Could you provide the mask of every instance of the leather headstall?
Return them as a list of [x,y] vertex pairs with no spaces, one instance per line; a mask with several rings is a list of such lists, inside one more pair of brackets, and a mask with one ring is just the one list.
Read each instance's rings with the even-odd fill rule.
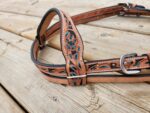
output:
[[[42,19],[38,27],[37,32],[36,38],[33,43],[31,49],[31,56],[32,60],[39,70],[46,75],[45,77],[50,81],[56,83],[70,85],[84,85],[88,83],[105,82],[150,82],[150,74],[142,74],[141,71],[150,68],[150,53],[148,53],[143,55],[139,55],[135,53],[123,55],[119,58],[109,59],[104,60],[86,61],[83,60],[83,49],[84,51],[83,42],[81,36],[75,25],[81,24],[93,21],[112,16],[116,15],[123,16],[130,15],[139,17],[142,16],[150,16],[150,10],[145,8],[144,6],[131,4],[131,3],[125,4],[127,3],[120,3],[114,6],[98,9],[91,11],[79,14],[71,17],[67,14],[59,9],[55,8],[48,10]],[[60,31],[60,36],[61,48],[66,64],[56,64],[58,65],[50,64],[45,64],[39,60],[39,54],[43,49],[46,45],[46,41],[47,41],[58,31]],[[55,16],[59,16],[59,21],[50,27],[48,26],[51,24],[52,20]],[[105,72],[116,72],[121,74],[109,74]]]

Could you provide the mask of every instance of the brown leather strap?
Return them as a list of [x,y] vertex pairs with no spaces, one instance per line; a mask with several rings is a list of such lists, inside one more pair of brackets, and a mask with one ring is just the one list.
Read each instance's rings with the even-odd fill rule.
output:
[[[150,67],[150,54],[141,55],[133,54],[124,55],[119,58],[109,59],[105,60],[101,60],[89,62],[84,62],[83,57],[83,43],[80,35],[77,29],[74,24],[78,24],[85,23],[96,20],[115,15],[119,15],[123,16],[128,15],[134,15],[139,16],[141,15],[148,16],[150,15],[150,11],[144,7],[142,6],[130,4],[121,3],[117,5],[110,7],[95,10],[79,14],[71,17],[67,14],[62,11],[55,8],[50,9],[44,16],[38,28],[36,38],[32,46],[31,51],[31,57],[36,66],[40,69],[41,72],[45,74],[48,80],[56,83],[72,85],[82,85],[87,83],[100,82],[139,82],[150,81],[150,75],[143,75],[139,74],[140,70],[145,69],[149,69]],[[45,46],[45,42],[51,38],[52,34],[58,31],[60,29],[60,33],[61,49],[66,61],[66,64],[59,65],[45,64],[39,61],[38,58],[38,54]],[[48,29],[48,27],[52,20],[55,15],[59,15],[59,21]],[[123,73],[123,75],[115,75],[101,74],[105,72],[114,72]],[[102,73],[99,75],[93,73],[95,73]]]

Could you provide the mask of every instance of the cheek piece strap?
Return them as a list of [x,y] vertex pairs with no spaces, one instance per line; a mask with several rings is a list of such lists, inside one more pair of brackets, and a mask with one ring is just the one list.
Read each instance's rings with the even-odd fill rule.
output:
[[[141,70],[150,68],[150,53],[145,54],[141,55],[134,53],[123,55],[119,58],[92,61],[88,62],[84,62],[83,57],[83,50],[84,50],[82,38],[75,25],[81,24],[93,21],[112,16],[117,15],[122,16],[131,15],[139,17],[142,16],[150,16],[150,10],[145,8],[144,6],[131,4],[131,3],[125,4],[127,3],[120,3],[114,6],[98,9],[91,11],[79,14],[71,17],[67,14],[57,8],[53,8],[47,11],[38,27],[36,39],[34,41],[31,48],[31,56],[32,60],[36,66],[40,71],[46,75],[45,78],[52,82],[62,84],[70,85],[75,86],[84,85],[88,83],[105,82],[150,82],[150,74],[141,74]],[[51,64],[46,64],[38,60],[39,53],[44,49],[46,45],[46,41],[52,37],[55,32],[60,31],[60,38],[61,48],[66,64],[61,64],[57,65]],[[49,28],[48,27],[51,23],[54,16],[58,16],[60,21],[56,23]],[[122,74],[107,74],[104,72],[117,72]]]

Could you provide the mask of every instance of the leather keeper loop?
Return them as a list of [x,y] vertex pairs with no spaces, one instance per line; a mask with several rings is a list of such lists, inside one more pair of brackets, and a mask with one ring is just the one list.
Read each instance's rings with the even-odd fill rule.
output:
[[86,85],[87,81],[87,77],[86,79],[87,76],[85,75],[81,75],[79,76],[74,76],[70,77],[72,76],[68,77],[67,76],[68,82],[68,84],[72,86]]

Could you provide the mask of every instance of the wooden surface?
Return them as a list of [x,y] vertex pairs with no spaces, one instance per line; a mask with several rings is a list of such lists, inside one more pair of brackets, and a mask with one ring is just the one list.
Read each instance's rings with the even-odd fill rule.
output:
[[9,94],[0,86],[0,113],[24,113],[24,112],[14,101],[10,96],[11,95],[7,95]]
[[[150,1],[146,0],[100,0],[91,0],[93,1],[85,0],[64,0],[28,0],[24,1],[14,0],[0,0],[0,65],[0,82],[5,89],[0,87],[0,113],[20,113],[24,112],[39,113],[150,113],[150,85],[147,83],[123,84],[107,83],[100,83],[77,87],[65,86],[48,82],[34,65],[30,58],[30,48],[36,33],[37,27],[44,13],[51,7],[58,7],[72,15],[90,10],[115,4],[121,2],[133,2],[144,5],[150,8]],[[133,52],[137,52],[139,54],[149,52],[150,48],[150,17],[143,18],[121,17],[114,16],[109,18],[77,26],[83,39],[85,48],[84,55],[84,60],[93,60],[120,57],[120,55]],[[40,58],[43,62],[56,63],[65,63],[63,56],[60,50],[59,38],[59,34],[56,34],[50,42],[48,47],[44,50]],[[54,22],[58,19],[56,18]]]

